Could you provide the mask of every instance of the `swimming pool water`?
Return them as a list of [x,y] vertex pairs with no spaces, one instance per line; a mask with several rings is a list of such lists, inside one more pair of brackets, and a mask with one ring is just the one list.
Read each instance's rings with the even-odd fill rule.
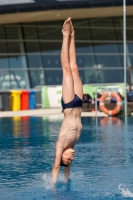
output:
[[127,126],[124,122],[124,118],[98,118],[98,121],[94,118],[82,118],[83,127],[81,136],[75,148],[75,158],[72,164],[71,171],[71,179],[65,184],[63,180],[63,168],[61,168],[57,184],[53,187],[51,184],[51,173],[55,152],[55,145],[62,120],[51,121],[48,117],[15,117],[13,118],[0,118],[0,200],[44,200],[42,199],[51,200],[83,200],[94,199],[98,200],[103,199],[129,199],[133,198],[133,118],[129,116]]

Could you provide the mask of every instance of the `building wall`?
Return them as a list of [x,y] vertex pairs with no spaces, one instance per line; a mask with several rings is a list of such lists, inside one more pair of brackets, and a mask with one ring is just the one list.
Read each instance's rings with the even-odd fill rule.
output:
[[[61,29],[63,21],[52,21],[48,22],[25,23],[21,24],[0,25],[0,89],[30,88],[40,85],[61,85],[62,79],[62,73],[60,61],[60,53],[62,40]],[[123,82],[123,24],[122,17],[117,17],[113,18],[109,17],[110,18],[98,18],[73,20],[76,34],[76,41],[77,61],[81,77],[83,84],[106,83],[114,83]],[[133,65],[133,17],[128,16],[127,19],[127,66]]]

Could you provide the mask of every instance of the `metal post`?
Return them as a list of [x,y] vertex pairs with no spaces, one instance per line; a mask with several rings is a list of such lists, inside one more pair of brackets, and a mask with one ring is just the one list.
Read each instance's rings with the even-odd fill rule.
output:
[[98,88],[96,88],[95,93],[95,108],[96,118],[97,116],[97,92]]
[[97,92],[98,88],[96,88],[95,93],[95,107],[96,119],[96,129],[98,127],[98,123],[97,112]]
[[125,90],[125,105],[124,106],[125,110],[124,108],[125,112],[125,122],[127,125],[127,100],[126,85],[126,81],[127,83],[126,76],[126,67],[127,69],[126,64],[126,0],[123,0],[123,36],[124,50],[124,82],[125,88],[124,86]]

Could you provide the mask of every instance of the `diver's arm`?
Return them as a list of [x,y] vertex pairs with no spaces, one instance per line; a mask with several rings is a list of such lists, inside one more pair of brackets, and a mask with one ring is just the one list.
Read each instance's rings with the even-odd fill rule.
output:
[[64,170],[65,182],[67,182],[69,178],[70,174],[70,164],[68,167],[64,167]]
[[58,144],[57,142],[56,147],[56,152],[55,161],[52,171],[52,183],[55,184],[56,184],[57,179],[58,175],[58,174],[60,167],[61,158],[63,150],[62,149]]

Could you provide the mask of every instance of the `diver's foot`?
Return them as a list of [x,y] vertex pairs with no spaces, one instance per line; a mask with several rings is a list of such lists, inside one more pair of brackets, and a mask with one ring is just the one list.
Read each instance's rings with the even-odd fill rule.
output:
[[63,25],[62,32],[63,36],[65,36],[69,37],[71,33],[71,27],[70,22],[71,18],[70,17],[66,20],[65,21]]
[[74,28],[72,22],[70,18],[70,20],[71,32],[71,36],[74,36],[75,34]]

